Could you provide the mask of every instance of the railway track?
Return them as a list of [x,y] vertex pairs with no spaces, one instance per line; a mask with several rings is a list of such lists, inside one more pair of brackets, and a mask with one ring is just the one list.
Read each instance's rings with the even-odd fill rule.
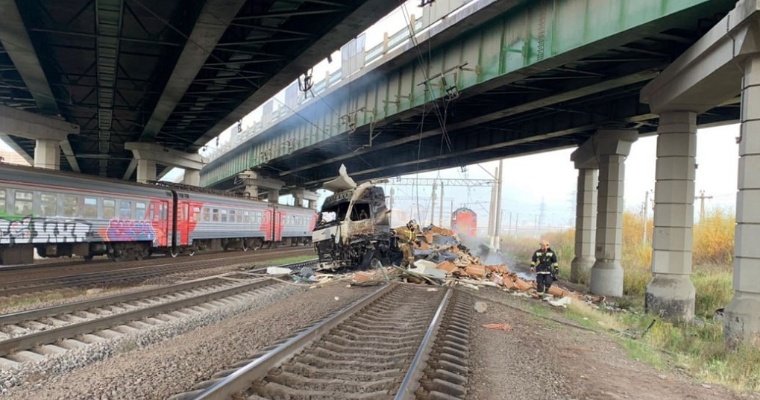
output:
[[0,367],[13,367],[23,362],[44,360],[47,355],[59,354],[71,349],[82,347],[187,316],[211,311],[216,308],[225,307],[266,290],[277,290],[284,283],[270,278],[262,278],[250,273],[246,279],[240,279],[245,273],[234,273],[235,279],[223,277],[200,280],[171,286],[112,297],[5,315],[0,315]]
[[[122,269],[126,266],[133,267],[147,266],[158,263],[168,263],[175,262],[180,263],[187,260],[187,256],[175,258],[153,256],[142,260],[134,260],[115,262],[111,260],[100,260],[85,262],[81,260],[69,261],[43,260],[43,262],[33,264],[10,266],[0,266],[0,282],[14,282],[18,280],[26,280],[33,276],[63,276],[77,274],[89,271],[97,271]],[[218,259],[222,256],[239,257],[237,256],[250,257],[261,256],[283,252],[312,249],[312,247],[286,247],[262,249],[241,253],[229,251],[204,252],[196,255],[191,260],[201,260]]]
[[[65,288],[84,288],[99,285],[121,285],[142,282],[150,278],[186,271],[193,270],[219,267],[221,260],[227,267],[257,261],[261,258],[247,254],[245,255],[228,256],[223,258],[197,260],[187,259],[166,263],[135,267],[135,266],[113,270],[83,273],[72,275],[48,277],[4,283],[0,288],[0,298],[14,296],[36,294],[47,291]],[[276,253],[267,253],[278,257],[309,254],[312,249],[298,248],[290,250],[281,250]]]
[[433,292],[422,286],[390,284],[346,308],[276,344],[250,359],[242,361],[197,384],[188,392],[174,395],[171,400],[204,399],[398,399],[461,399],[466,395],[468,364],[468,341],[472,312],[472,301],[467,294],[451,289],[443,289]]

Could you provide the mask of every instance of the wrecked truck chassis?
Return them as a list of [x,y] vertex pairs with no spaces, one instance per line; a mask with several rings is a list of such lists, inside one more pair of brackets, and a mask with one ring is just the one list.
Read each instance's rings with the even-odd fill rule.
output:
[[315,243],[315,247],[318,254],[320,269],[333,270],[343,268],[365,268],[388,264],[400,261],[402,255],[397,245],[395,238],[389,235],[360,235],[349,239],[345,244],[334,240],[325,240]]

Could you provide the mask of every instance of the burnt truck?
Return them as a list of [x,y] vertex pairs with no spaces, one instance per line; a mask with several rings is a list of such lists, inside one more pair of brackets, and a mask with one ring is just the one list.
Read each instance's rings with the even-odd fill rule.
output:
[[324,188],[330,190],[334,193],[325,200],[318,215],[318,220],[312,235],[312,241],[318,254],[320,269],[334,270],[342,268],[374,268],[401,260],[401,254],[390,226],[390,211],[386,206],[384,189],[371,181],[358,185],[346,174],[345,167],[341,166],[339,177],[324,184]]

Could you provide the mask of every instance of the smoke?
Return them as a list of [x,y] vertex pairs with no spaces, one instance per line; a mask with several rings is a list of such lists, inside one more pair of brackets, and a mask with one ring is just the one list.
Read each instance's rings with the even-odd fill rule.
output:
[[526,267],[528,260],[520,260],[512,254],[507,251],[496,250],[489,245],[489,239],[480,237],[469,237],[463,236],[460,241],[464,245],[470,250],[471,254],[480,258],[481,262],[485,265],[492,265],[505,264],[509,269],[517,274],[522,280],[535,280],[535,275],[529,272],[529,269]]

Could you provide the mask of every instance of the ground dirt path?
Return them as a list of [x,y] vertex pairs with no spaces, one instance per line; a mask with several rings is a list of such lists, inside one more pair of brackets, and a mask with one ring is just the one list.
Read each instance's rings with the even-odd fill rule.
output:
[[[469,399],[634,399],[639,400],[680,399],[760,399],[758,395],[739,395],[716,385],[705,385],[681,374],[658,370],[646,364],[630,359],[625,350],[609,335],[577,328],[517,310],[503,304],[509,304],[526,309],[537,300],[516,298],[504,292],[490,288],[484,288],[474,293],[477,301],[484,301],[488,306],[486,312],[477,314],[473,321],[470,358],[471,368]],[[485,329],[481,325],[489,323],[508,323],[513,329],[509,332]],[[548,316],[559,319],[563,318],[550,310]]]

